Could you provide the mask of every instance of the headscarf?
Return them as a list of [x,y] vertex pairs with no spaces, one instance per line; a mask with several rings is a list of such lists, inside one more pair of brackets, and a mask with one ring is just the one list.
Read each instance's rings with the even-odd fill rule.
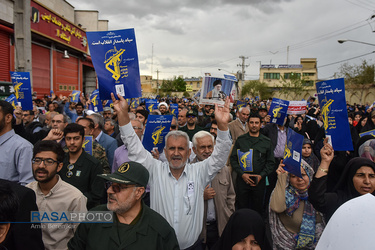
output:
[[[301,200],[305,201],[303,215],[299,234],[293,234],[286,229],[275,212],[269,209],[269,219],[273,240],[274,249],[314,249],[315,246],[324,228],[324,224],[320,223],[316,224],[316,212],[312,205],[308,200],[308,188],[304,190],[296,190],[290,183],[290,178],[288,174],[285,185],[286,185],[285,193],[286,197],[286,209],[285,213],[290,216],[291,216],[299,206]],[[302,166],[309,178],[309,183],[312,180],[314,173],[313,169],[302,159]]]
[[[352,159],[347,163],[337,184],[333,190],[333,192],[337,192],[344,197],[344,202],[353,198],[360,196],[358,192],[355,188],[353,182],[353,178],[357,171],[357,170],[363,166],[371,167],[374,171],[375,173],[375,163],[372,161],[366,158],[360,157],[356,157]],[[372,194],[375,195],[375,192]]]
[[258,213],[253,210],[249,209],[239,209],[233,213],[228,222],[219,240],[212,249],[217,250],[231,250],[234,245],[239,242],[243,239],[250,235],[254,235],[255,239],[261,247],[262,250],[270,247],[268,242],[266,238],[265,229],[265,224],[262,218]]
[[302,159],[307,162],[308,165],[312,168],[314,172],[316,172],[320,164],[320,162],[316,155],[314,154],[313,149],[313,145],[310,139],[305,138],[303,142],[303,145],[308,144],[311,146],[311,153],[309,157],[306,157],[302,156]]

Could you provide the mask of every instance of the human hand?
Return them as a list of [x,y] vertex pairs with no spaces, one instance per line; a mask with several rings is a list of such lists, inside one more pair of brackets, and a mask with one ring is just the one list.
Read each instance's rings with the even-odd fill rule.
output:
[[207,185],[204,191],[204,200],[208,200],[214,198],[214,197],[216,194],[215,190],[211,187],[208,186],[210,185]]

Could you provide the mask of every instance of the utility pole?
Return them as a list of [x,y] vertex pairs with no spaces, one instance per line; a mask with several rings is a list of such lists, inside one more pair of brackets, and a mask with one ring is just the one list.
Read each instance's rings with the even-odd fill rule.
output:
[[242,59],[242,64],[239,64],[236,66],[240,66],[242,68],[241,75],[241,89],[244,85],[244,81],[245,67],[247,67],[250,65],[245,65],[245,60],[249,58],[244,56],[239,56],[240,59]]
[[161,72],[157,69],[156,73],[157,71],[157,95],[159,95],[159,72]]
[[30,16],[31,10],[30,4],[30,0],[14,0],[14,27],[15,49],[15,71],[26,72],[30,72],[30,77],[31,85],[32,87],[32,64],[31,41]]

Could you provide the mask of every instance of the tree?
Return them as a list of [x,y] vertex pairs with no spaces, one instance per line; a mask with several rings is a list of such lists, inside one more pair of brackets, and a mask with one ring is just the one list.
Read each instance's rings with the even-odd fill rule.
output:
[[302,94],[307,84],[305,79],[300,77],[302,76],[299,74],[290,73],[289,75],[289,79],[287,79],[282,76],[281,77],[280,86],[279,84],[280,90],[279,88],[280,93],[284,94],[284,96],[288,99],[289,95],[293,101],[294,100],[300,99],[298,97]]
[[172,80],[163,80],[160,90],[163,92],[184,92],[186,89],[186,82],[180,77],[176,78],[176,77]]
[[371,65],[365,60],[364,59],[360,65],[350,65],[349,63],[345,63],[340,66],[340,70],[338,74],[336,74],[340,77],[343,77],[345,80],[345,84],[352,85],[354,88],[353,94],[357,96],[360,100],[362,103],[363,99],[363,94],[365,89],[369,88],[369,84],[375,83],[374,82],[374,69],[375,65]]
[[247,82],[246,82],[242,88],[241,93],[241,95],[242,97],[247,96],[254,98],[257,96],[258,96],[262,99],[267,99],[272,96],[273,91],[267,85],[267,84],[258,80],[252,80]]

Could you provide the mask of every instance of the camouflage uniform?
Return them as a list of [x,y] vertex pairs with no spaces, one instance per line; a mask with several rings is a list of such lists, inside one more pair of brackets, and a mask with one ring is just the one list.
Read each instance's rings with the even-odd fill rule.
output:
[[[105,174],[109,174],[111,173],[111,169],[109,165],[109,164],[104,147],[103,147],[98,143],[95,141],[93,141],[93,156],[98,160],[99,160],[103,170],[104,175]],[[67,147],[65,145],[64,150],[67,154],[69,151]]]

